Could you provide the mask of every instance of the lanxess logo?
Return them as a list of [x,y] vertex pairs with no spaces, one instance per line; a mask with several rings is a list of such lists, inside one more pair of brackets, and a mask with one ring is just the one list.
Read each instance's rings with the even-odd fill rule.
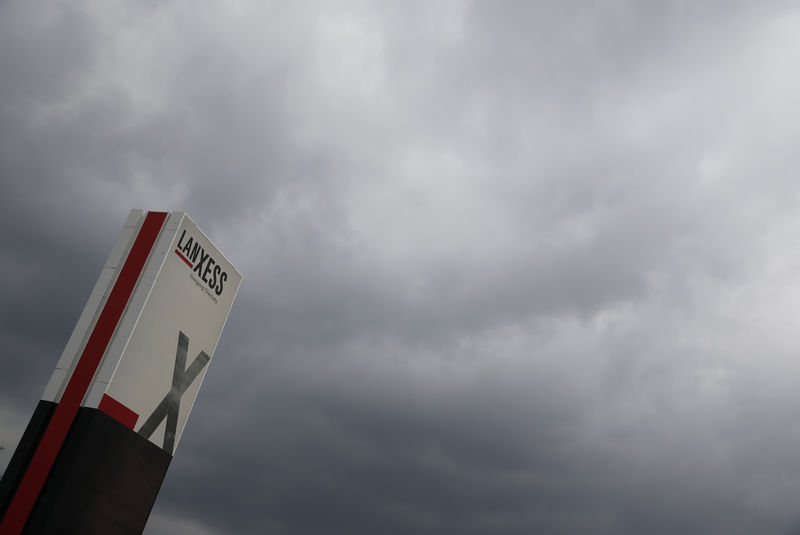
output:
[[224,282],[227,280],[228,276],[221,266],[205,251],[203,247],[190,236],[186,238],[186,230],[184,230],[181,235],[175,252],[192,270],[198,274],[204,283],[219,296],[223,291]]

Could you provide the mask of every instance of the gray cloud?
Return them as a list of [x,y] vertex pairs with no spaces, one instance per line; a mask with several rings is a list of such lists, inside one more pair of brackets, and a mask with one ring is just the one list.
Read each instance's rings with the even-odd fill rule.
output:
[[797,533],[800,490],[795,380],[799,256],[792,245],[798,230],[797,84],[798,14],[788,3],[707,2],[670,4],[557,2],[268,3],[197,6],[178,1],[141,5],[0,4],[0,223],[2,227],[0,341],[6,354],[0,387],[0,467],[6,464],[129,207],[187,210],[244,273],[245,281],[145,533],[723,533]]

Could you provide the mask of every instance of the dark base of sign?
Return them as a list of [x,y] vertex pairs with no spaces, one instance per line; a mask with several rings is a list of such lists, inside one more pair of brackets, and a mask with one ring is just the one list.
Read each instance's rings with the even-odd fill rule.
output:
[[40,400],[6,469],[0,482],[0,519],[4,516],[20,482],[52,416],[57,404],[53,402]]
[[[171,456],[121,423],[96,409],[81,407],[79,411],[24,529],[24,535],[66,534],[107,535],[140,534],[143,530],[171,460]],[[55,403],[40,401],[0,485],[0,510],[4,514],[55,408]]]

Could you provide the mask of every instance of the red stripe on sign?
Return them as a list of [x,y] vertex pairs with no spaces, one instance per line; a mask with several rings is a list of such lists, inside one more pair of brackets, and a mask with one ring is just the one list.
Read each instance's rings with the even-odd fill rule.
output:
[[79,408],[125,308],[168,214],[157,212],[149,212],[146,217],[121,270],[61,398],[45,431],[0,525],[0,535],[19,535],[22,530],[46,480]]
[[99,404],[98,409],[102,412],[113,418],[132,430],[137,422],[139,415],[135,412],[107,394],[104,394]]
[[193,268],[193,266],[191,262],[177,249],[175,249],[175,253],[191,268]]

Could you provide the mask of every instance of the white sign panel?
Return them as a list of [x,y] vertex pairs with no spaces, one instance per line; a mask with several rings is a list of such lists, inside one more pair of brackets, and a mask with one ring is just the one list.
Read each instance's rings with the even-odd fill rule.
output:
[[[185,214],[181,214],[177,228],[161,237],[167,240],[161,248],[163,260],[144,304],[108,383],[100,407],[129,413],[118,419],[127,419],[135,431],[172,454],[181,434],[207,369],[241,281],[242,276]],[[150,259],[159,263],[162,259]]]

